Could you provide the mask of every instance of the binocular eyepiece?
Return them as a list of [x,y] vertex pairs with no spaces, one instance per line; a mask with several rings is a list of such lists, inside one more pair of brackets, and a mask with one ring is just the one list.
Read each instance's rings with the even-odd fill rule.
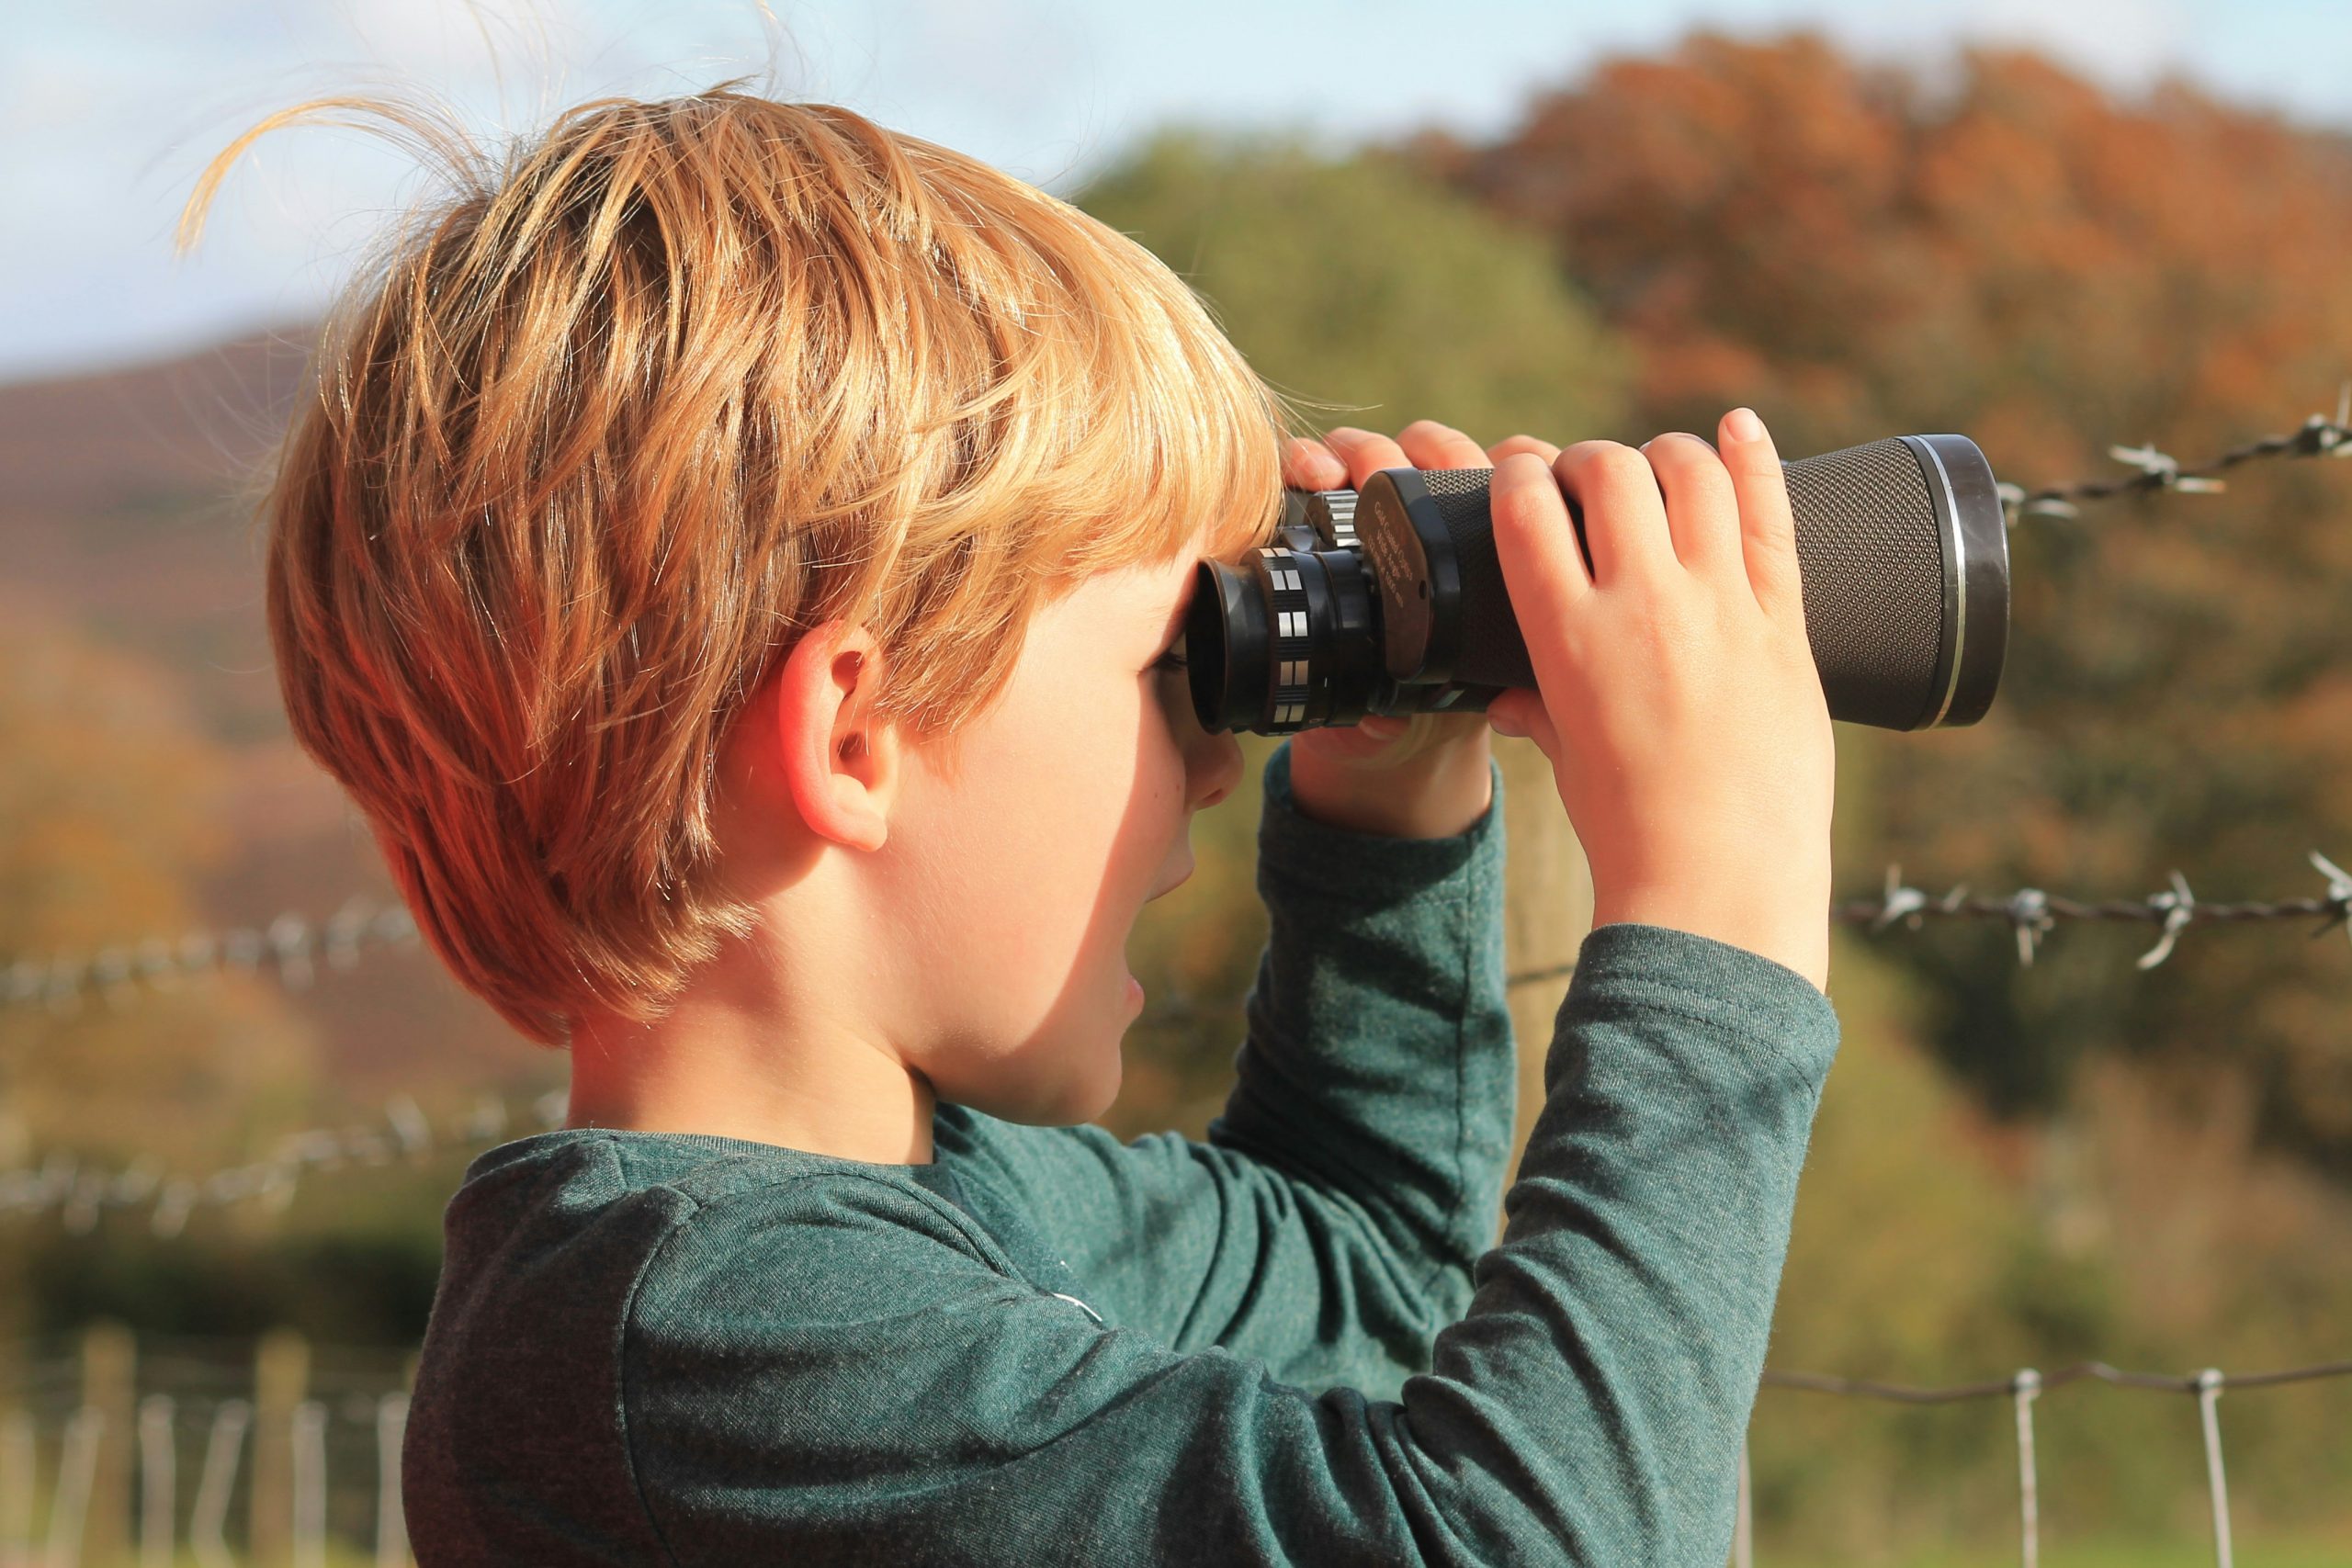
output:
[[[1500,691],[1538,685],[1494,547],[1487,491],[1493,470],[1393,468],[1375,473],[1360,491],[1287,491],[1277,539],[1240,565],[1204,560],[1183,632],[1193,700],[1204,728],[1273,735],[1359,722],[1364,716],[1483,710]],[[1900,730],[1973,724],[1990,706],[2005,660],[2009,601],[2006,513],[1988,462],[1974,443],[1958,434],[1896,436],[1783,464],[1794,520],[1808,639],[1832,718]],[[1572,500],[1568,509],[1583,548],[1583,517]]]

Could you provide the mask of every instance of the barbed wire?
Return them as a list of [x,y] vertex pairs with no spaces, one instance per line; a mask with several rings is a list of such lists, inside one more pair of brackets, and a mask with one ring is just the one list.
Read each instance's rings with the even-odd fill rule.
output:
[[2193,924],[2321,917],[2323,922],[2310,934],[2315,939],[2342,925],[2352,933],[2352,876],[2315,849],[2307,857],[2328,882],[2328,892],[2314,897],[2231,903],[2200,903],[2177,868],[2171,873],[2172,887],[2140,900],[2080,901],[2029,886],[1997,897],[1967,898],[1964,883],[1937,897],[1903,884],[1899,864],[1889,866],[1884,894],[1879,901],[1850,901],[1832,908],[1832,919],[1869,925],[1875,933],[1899,921],[1916,931],[1926,916],[2000,918],[2015,927],[2021,964],[2031,965],[2038,945],[2059,919],[2140,921],[2161,924],[2164,932],[2157,944],[2135,962],[2143,972],[2164,963],[2174,953],[2179,932]]
[[2137,447],[2109,446],[2109,457],[2141,470],[2129,478],[2050,486],[2030,491],[2008,481],[1996,481],[2008,526],[2013,527],[2025,516],[2079,517],[2078,501],[2109,499],[2122,494],[2163,490],[2187,493],[2212,493],[2225,491],[2226,482],[2215,476],[2244,462],[2270,457],[2352,457],[2352,379],[2342,383],[2335,418],[2315,412],[2294,433],[2267,436],[2228,450],[2203,467],[2187,468],[2152,444]]
[[481,1096],[471,1109],[436,1127],[409,1095],[396,1095],[386,1105],[383,1122],[308,1130],[285,1135],[271,1156],[198,1176],[170,1173],[150,1156],[125,1167],[98,1167],[69,1153],[54,1152],[38,1164],[0,1171],[0,1213],[39,1214],[53,1210],[70,1234],[85,1234],[95,1227],[103,1210],[152,1204],[151,1228],[157,1236],[176,1237],[197,1208],[225,1205],[250,1198],[263,1199],[277,1213],[290,1204],[304,1174],[349,1167],[384,1167],[399,1159],[419,1162],[435,1151],[464,1145],[479,1149],[504,1137],[511,1127],[535,1120],[542,1130],[560,1126],[568,1111],[568,1091],[557,1089],[515,1108],[495,1095]]
[[[1869,926],[1874,934],[1898,923],[1917,931],[1926,917],[2003,919],[2015,927],[2021,964],[2031,965],[2039,944],[2060,919],[2141,921],[2163,927],[2158,943],[2135,962],[2143,972],[2165,962],[2175,953],[2179,933],[2192,924],[2319,918],[2323,923],[2310,934],[2315,939],[2341,926],[2352,934],[2352,876],[2315,849],[2308,858],[2328,882],[2328,892],[2312,897],[2231,903],[2199,902],[2180,872],[2172,872],[2172,887],[2140,900],[2080,901],[2029,886],[2001,897],[1968,897],[1964,883],[1938,897],[1903,884],[1900,864],[1889,866],[1883,896],[1876,900],[1853,900],[1832,906],[1831,919]],[[1138,1018],[1138,1024],[1173,1026],[1231,1014],[1238,1002],[1198,998],[1180,990]],[[1505,977],[1509,987],[1570,977],[1577,965],[1574,961],[1515,972]]]
[[[354,895],[322,923],[288,910],[261,928],[235,927],[15,959],[0,971],[0,1008],[41,1006],[61,1013],[77,1011],[93,990],[116,1009],[223,969],[258,976],[268,962],[281,984],[297,990],[314,983],[321,959],[333,970],[348,970],[370,949],[416,946],[419,933],[406,906]],[[402,1153],[413,1158],[445,1144],[496,1138],[514,1119],[503,1101],[487,1097],[442,1136],[405,1094],[389,1102],[386,1128],[319,1129],[287,1135],[276,1156],[198,1178],[169,1175],[149,1159],[115,1170],[90,1170],[74,1155],[55,1154],[37,1167],[0,1172],[0,1212],[36,1213],[55,1207],[70,1231],[88,1231],[102,1209],[154,1202],[152,1225],[159,1235],[177,1235],[195,1208],[263,1195],[281,1208],[291,1201],[302,1172],[350,1164],[383,1165]],[[2322,918],[2313,939],[2341,926],[2352,934],[2352,875],[2314,849],[2308,857],[2328,882],[2327,893],[2314,897],[2231,903],[2200,903],[2177,868],[2167,889],[2138,900],[2086,901],[2028,886],[1997,897],[1969,897],[1964,883],[1938,897],[1903,884],[1899,864],[1889,866],[1883,897],[1833,905],[1831,919],[1883,932],[1898,922],[1916,931],[1928,916],[1997,918],[2011,923],[2024,966],[2059,919],[2146,921],[2162,927],[2159,942],[2135,962],[2143,972],[2168,960],[2182,931],[2196,923]],[[2216,475],[2245,461],[2274,457],[2352,457],[2352,379],[2341,385],[2335,417],[2312,414],[2300,430],[2233,447],[2201,468],[2188,468],[2154,446],[2109,448],[2111,456],[2142,470],[2130,479],[2047,487],[2031,492],[2004,481],[1999,488],[2009,525],[2025,515],[2079,515],[2074,502],[2155,490],[2209,493],[2225,488]],[[1213,1014],[1228,1017],[1238,1002],[1205,1002],[1180,992],[1137,1020],[1144,1026],[1185,1024]],[[1511,974],[1506,983],[1514,987],[1572,976],[1574,961]],[[560,1125],[566,1098],[559,1090],[532,1102],[543,1126]],[[2041,1389],[2078,1376],[2106,1375],[2092,1363],[2042,1379]],[[1924,1397],[1976,1397],[1973,1390]]]
[[177,990],[197,979],[226,971],[257,976],[266,963],[281,984],[297,990],[313,984],[322,961],[331,970],[346,971],[372,950],[415,948],[420,935],[408,908],[357,893],[322,922],[288,910],[260,928],[194,929],[177,937],[154,936],[96,948],[18,955],[0,969],[0,1008],[44,1007],[62,1015],[79,1011],[93,992],[113,1008],[127,1008],[149,992]]
[[[559,1089],[540,1097],[522,1114],[491,1096],[438,1132],[408,1095],[389,1101],[384,1125],[321,1129],[288,1134],[274,1156],[199,1177],[170,1174],[150,1158],[119,1168],[94,1168],[70,1154],[55,1153],[39,1164],[0,1172],[0,1213],[39,1213],[54,1209],[70,1233],[87,1233],[104,1209],[153,1204],[151,1226],[159,1236],[177,1235],[194,1209],[263,1196],[281,1210],[291,1202],[303,1173],[352,1164],[381,1166],[403,1156],[413,1158],[456,1143],[485,1144],[530,1114],[548,1128],[561,1123],[567,1097]],[[1925,916],[2002,918],[2016,926],[2021,963],[2031,964],[2035,946],[2059,918],[2137,920],[2162,924],[2163,936],[2137,963],[2145,971],[2170,957],[2181,931],[2197,922],[2323,917],[2319,936],[2341,924],[2352,929],[2352,875],[2314,850],[2309,857],[2329,882],[2327,894],[2311,898],[2232,904],[2199,902],[2177,870],[2171,889],[2138,901],[2079,902],[2028,887],[2000,898],[1967,898],[1964,885],[1937,897],[1903,884],[1899,866],[1890,866],[1883,897],[1836,906],[1831,917],[1883,931],[1899,922],[1917,931]],[[361,919],[384,940],[398,941],[397,929],[354,899],[326,929],[325,950],[347,968]],[[1138,1024],[1171,1026],[1212,1017],[1229,1018],[1241,1004],[1234,999],[1209,1001],[1178,993],[1139,1018]],[[315,928],[281,918],[285,952],[306,953]],[[1518,972],[1506,977],[1511,987],[1571,976],[1571,963]]]
[[[86,1233],[105,1209],[153,1204],[151,1225],[158,1236],[178,1235],[194,1209],[265,1197],[279,1211],[291,1202],[303,1173],[354,1164],[379,1166],[465,1142],[479,1147],[532,1114],[547,1128],[561,1123],[567,1096],[559,1089],[537,1099],[522,1113],[490,1096],[438,1131],[406,1094],[389,1101],[383,1125],[311,1130],[287,1134],[273,1156],[198,1177],[172,1174],[149,1157],[117,1168],[95,1168],[72,1154],[54,1153],[37,1165],[0,1171],[0,1213],[56,1212],[70,1233]],[[1836,905],[1831,918],[1882,931],[1899,922],[1917,931],[1926,916],[2001,918],[2015,927],[2021,964],[2031,964],[2036,947],[2060,918],[2160,923],[2162,938],[2136,964],[2149,970],[2170,957],[2181,931],[2193,923],[2323,918],[2314,938],[2343,925],[2352,931],[2352,875],[2314,850],[2309,859],[2329,882],[2328,893],[2318,897],[2233,904],[2199,902],[2177,869],[2170,889],[2136,901],[2081,902],[2028,887],[2001,897],[1967,898],[1965,885],[1934,897],[1903,883],[1899,865],[1889,867],[1883,897]],[[322,950],[331,967],[348,968],[369,935],[379,943],[414,942],[414,927],[401,906],[375,910],[356,897],[322,927],[283,915],[264,939],[292,985],[309,984],[310,953]],[[1206,1000],[1178,992],[1136,1020],[1142,1026],[1183,1026],[1209,1017],[1229,1018],[1241,1004],[1235,999]],[[259,971],[255,942],[214,942],[216,963]],[[1572,962],[1510,974],[1510,987],[1572,976]],[[2052,1379],[2100,1375],[2088,1370],[2052,1375]],[[118,975],[107,983],[110,998],[123,982]]]
[[[2182,1377],[2120,1370],[2101,1360],[2078,1362],[2047,1373],[2028,1369],[2007,1378],[1941,1386],[1916,1386],[1813,1373],[1766,1371],[1764,1386],[1909,1404],[1938,1404],[2014,1395],[2021,1380],[2030,1380],[2039,1393],[2078,1382],[2095,1381],[2120,1387],[2179,1393],[2199,1393],[2208,1380],[2222,1378],[2216,1371]],[[2352,1376],[2352,1359],[2340,1359],[2265,1372],[2233,1375],[2225,1380],[2231,1388],[2246,1389]]]
[[[2196,1396],[2218,1568],[2233,1568],[2233,1545],[2217,1403],[2224,1388],[2249,1390],[2352,1376],[2352,1359],[2247,1374],[2226,1375],[2215,1367],[2187,1377],[2124,1371],[2102,1361],[2078,1362],[2047,1373],[2027,1367],[2007,1378],[1938,1387],[1918,1387],[1814,1373],[1765,1371],[1761,1386],[1914,1405],[1936,1405],[1994,1398],[2012,1400],[2018,1458],[2021,1561],[2026,1568],[2039,1568],[2039,1492],[2033,1405],[2047,1392],[2074,1382],[2095,1381],[2120,1387]],[[1752,1511],[1747,1446],[1744,1440],[1738,1469],[1734,1568],[1752,1568]]]
[[[291,989],[313,984],[321,959],[330,970],[347,971],[370,949],[415,948],[420,940],[411,913],[401,903],[379,905],[356,894],[326,921],[315,922],[296,912],[281,914],[266,927],[193,931],[175,942],[161,938],[111,945],[91,953],[18,958],[0,972],[0,1007],[42,1007],[70,1014],[95,990],[115,1008],[129,1007],[147,990],[172,990],[198,976],[226,970],[260,975],[266,964]],[[2160,941],[2136,963],[2144,971],[2167,961],[2181,931],[2192,924],[2319,918],[2314,939],[2342,926],[2352,935],[2352,876],[2315,849],[2307,857],[2327,881],[2327,892],[2310,897],[2225,903],[2199,901],[2181,871],[2171,872],[2171,887],[2137,900],[2081,900],[2028,886],[1999,897],[1968,897],[1965,883],[1938,896],[1904,884],[1899,864],[1889,866],[1882,897],[1835,904],[1829,918],[1883,931],[1897,922],[1917,931],[1925,917],[1999,918],[2016,930],[2020,964],[2030,966],[2041,941],[2059,919],[2146,922],[2162,927]],[[1149,1026],[1228,1014],[1237,1002],[1207,1001],[1179,993],[1137,1021]],[[1574,961],[1509,976],[1512,987],[1569,976]]]
[[2324,917],[2311,935],[2315,939],[2342,925],[2352,934],[2352,876],[2315,849],[2307,858],[2328,882],[2328,891],[2321,897],[2296,899],[2207,904],[2199,902],[2179,870],[2171,872],[2172,887],[2141,900],[2078,901],[2028,886],[1998,898],[1966,898],[1964,884],[1936,899],[1902,883],[1899,864],[1889,867],[1884,895],[1880,901],[1849,903],[1832,909],[1833,919],[1869,923],[1876,932],[1899,920],[1917,931],[1924,915],[1999,917],[2015,927],[2021,964],[2031,965],[2037,946],[2058,918],[2159,922],[2164,930],[2158,943],[2135,962],[2143,972],[2164,963],[2173,953],[2179,932],[2190,924]]
[[[384,1130],[366,1125],[291,1134],[271,1158],[219,1171],[208,1178],[162,1177],[148,1160],[113,1172],[85,1169],[71,1156],[53,1156],[38,1168],[0,1173],[0,1212],[57,1212],[68,1232],[89,1232],[105,1208],[154,1201],[151,1226],[160,1237],[179,1235],[193,1209],[261,1196],[284,1208],[304,1170],[390,1164],[395,1157],[421,1158],[434,1148],[498,1139],[517,1118],[503,1100],[487,1095],[439,1134],[413,1100],[403,1094],[388,1102]],[[2248,1390],[2352,1376],[2352,1359],[2232,1376],[2211,1367],[2192,1377],[2125,1371],[2102,1361],[2077,1362],[2045,1374],[2029,1367],[2005,1378],[1939,1386],[1916,1386],[1817,1373],[1766,1369],[1760,1386],[1913,1405],[1937,1405],[2005,1397],[2014,1401],[2019,1469],[2021,1536],[2026,1568],[2037,1568],[2039,1506],[2032,1405],[2044,1393],[2090,1380],[2132,1389],[2197,1396],[2219,1563],[2231,1564],[2231,1526],[2216,1401],[2225,1387]],[[1739,1464],[1735,1564],[1752,1563],[1752,1525],[1748,1455],[1744,1442]],[[555,1089],[528,1103],[542,1129],[560,1125],[568,1100],[564,1091]],[[311,1406],[308,1418],[317,1424],[322,1407]]]

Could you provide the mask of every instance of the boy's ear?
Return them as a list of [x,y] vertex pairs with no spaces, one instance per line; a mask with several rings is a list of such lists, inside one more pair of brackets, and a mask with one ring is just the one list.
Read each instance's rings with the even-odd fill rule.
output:
[[861,626],[836,619],[806,632],[785,660],[773,694],[778,762],[800,817],[817,835],[853,849],[880,848],[888,837],[888,812],[903,760],[895,726],[875,720],[871,710],[883,666],[878,644]]

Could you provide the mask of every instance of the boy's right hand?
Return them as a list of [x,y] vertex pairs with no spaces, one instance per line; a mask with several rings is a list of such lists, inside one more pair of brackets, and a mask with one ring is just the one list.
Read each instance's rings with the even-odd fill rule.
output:
[[[1825,694],[1807,640],[1792,516],[1778,452],[1758,422],[1746,437],[1736,426],[1744,410],[1726,414],[1718,430],[1721,454],[1692,434],[1662,434],[1639,450],[1604,440],[1579,442],[1550,461],[1525,450],[1498,459],[1489,486],[1496,552],[1539,686],[1499,694],[1486,711],[1498,733],[1531,737],[1552,762],[1560,796],[1592,867],[1596,926],[1631,920],[1689,931],[1762,953],[1826,988],[1835,747]],[[1568,504],[1582,516],[1590,570],[1578,549]]]

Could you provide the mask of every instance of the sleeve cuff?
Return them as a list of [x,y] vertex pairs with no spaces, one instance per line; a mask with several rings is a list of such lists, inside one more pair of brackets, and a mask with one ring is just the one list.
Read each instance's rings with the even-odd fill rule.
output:
[[1564,1013],[1600,1000],[1641,999],[1729,1034],[1755,1042],[1803,1073],[1826,1076],[1839,1042],[1840,1022],[1830,998],[1802,974],[1757,952],[1680,929],[1634,922],[1615,922],[1592,929],[1582,945],[1562,1008]]
[[1291,787],[1291,745],[1286,739],[1270,757],[1263,770],[1263,804],[1258,839],[1260,874],[1272,873],[1317,891],[1358,902],[1384,902],[1408,896],[1464,874],[1474,863],[1492,861],[1498,870],[1503,850],[1503,775],[1498,763],[1489,758],[1491,798],[1487,813],[1462,832],[1443,839],[1411,839],[1353,831],[1313,819],[1300,812]]

